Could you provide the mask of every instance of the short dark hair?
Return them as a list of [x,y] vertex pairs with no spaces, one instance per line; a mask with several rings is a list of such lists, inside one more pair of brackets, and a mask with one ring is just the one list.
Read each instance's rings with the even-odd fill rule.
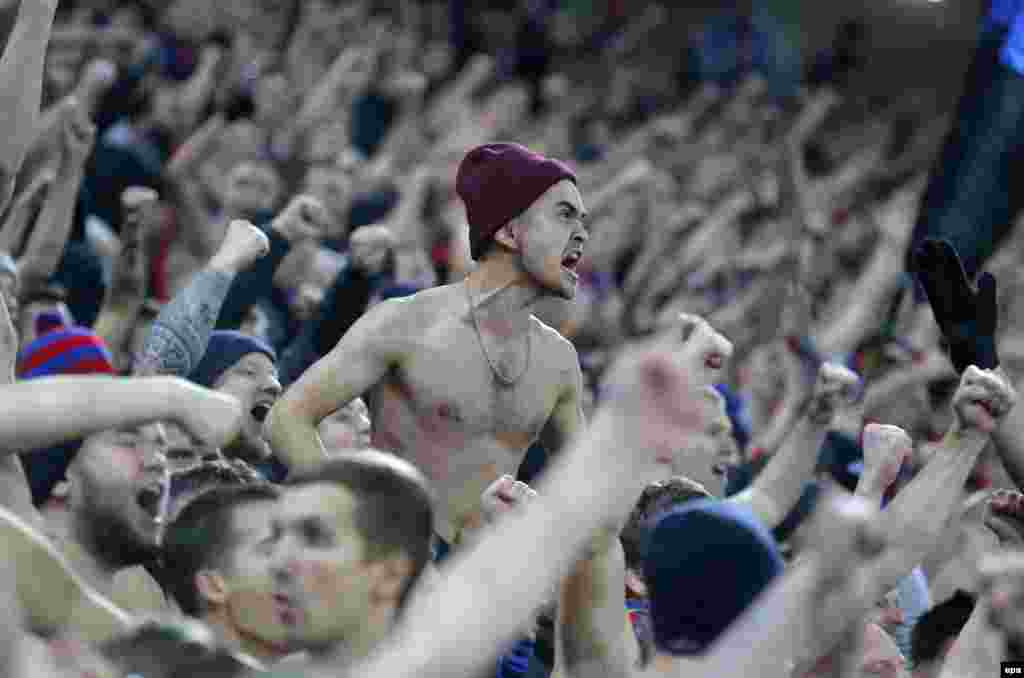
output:
[[669,509],[683,504],[689,501],[714,498],[712,494],[700,484],[683,476],[676,476],[666,480],[653,482],[645,487],[620,535],[620,539],[624,550],[626,567],[641,573],[644,553],[645,535],[657,515]]
[[412,560],[413,571],[400,592],[398,610],[403,609],[413,588],[430,559],[433,536],[434,499],[429,482],[424,475],[411,464],[394,455],[376,450],[364,450],[335,456],[314,470],[288,478],[287,485],[302,486],[324,483],[343,486],[355,496],[357,503],[354,516],[355,527],[368,544],[367,560],[371,562],[385,559],[401,554]]
[[930,663],[941,659],[944,646],[948,641],[957,637],[962,631],[973,611],[975,604],[975,597],[959,589],[952,597],[928,611],[920,617],[913,628],[911,635],[911,659],[914,666]]
[[273,486],[266,483],[255,484],[218,486],[204,492],[193,499],[182,509],[168,527],[164,537],[162,578],[165,586],[180,606],[182,612],[190,616],[199,616],[205,610],[195,582],[196,575],[206,568],[222,566],[224,559],[235,545],[232,533],[233,510],[251,502],[277,500],[281,493]]

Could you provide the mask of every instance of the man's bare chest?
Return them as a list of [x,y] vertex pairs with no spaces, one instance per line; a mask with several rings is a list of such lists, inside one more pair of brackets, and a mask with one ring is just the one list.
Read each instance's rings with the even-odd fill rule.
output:
[[[531,330],[531,338],[503,344],[489,342],[485,344],[471,327],[450,321],[426,328],[414,338],[405,358],[392,374],[387,387],[392,396],[402,399],[424,424],[452,427],[472,436],[485,435],[525,437],[527,444],[537,436],[552,413],[565,384],[566,367],[558,364],[537,330]],[[496,368],[506,378],[496,375]]]

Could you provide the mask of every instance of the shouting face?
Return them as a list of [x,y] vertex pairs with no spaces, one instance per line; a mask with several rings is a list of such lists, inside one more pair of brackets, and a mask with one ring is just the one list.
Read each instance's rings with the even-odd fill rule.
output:
[[245,356],[223,374],[214,385],[216,390],[229,394],[239,399],[248,415],[243,420],[242,434],[236,450],[229,451],[229,456],[237,456],[247,460],[260,460],[270,456],[270,449],[264,434],[263,423],[275,401],[282,394],[282,387],[279,381],[276,366],[265,354],[253,353]]
[[582,259],[589,234],[585,224],[586,213],[579,192],[574,183],[568,180],[562,180],[547,190],[515,223],[512,229],[520,255],[521,266],[533,283],[550,294],[566,299],[575,298],[578,281],[577,268]]

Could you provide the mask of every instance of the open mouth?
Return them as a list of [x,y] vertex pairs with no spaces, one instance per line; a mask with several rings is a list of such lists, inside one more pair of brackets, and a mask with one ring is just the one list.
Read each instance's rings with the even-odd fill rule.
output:
[[271,409],[271,405],[267,403],[259,403],[250,410],[251,415],[258,423],[264,423]]
[[275,594],[273,598],[278,618],[286,626],[296,626],[300,620],[300,614],[299,610],[289,597],[281,594]]
[[153,518],[158,517],[160,510],[163,493],[162,485],[158,483],[153,483],[141,489],[136,496],[137,503],[146,514]]
[[721,369],[724,363],[724,356],[718,353],[714,353],[707,356],[705,360],[705,365],[712,369]]
[[562,268],[576,275],[576,269],[582,258],[582,252],[572,252],[563,258],[561,262]]

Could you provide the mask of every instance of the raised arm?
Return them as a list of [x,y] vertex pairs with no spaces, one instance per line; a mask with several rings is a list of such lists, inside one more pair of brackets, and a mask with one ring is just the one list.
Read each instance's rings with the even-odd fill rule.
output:
[[134,372],[141,376],[166,375],[185,377],[197,366],[205,352],[222,306],[237,273],[246,269],[269,251],[269,240],[262,231],[246,221],[237,220],[231,222],[221,248],[205,268],[194,275],[187,286],[176,295],[161,311],[153,325],[134,366]]
[[73,215],[85,169],[85,163],[92,149],[96,134],[96,127],[89,118],[88,111],[75,99],[68,99],[62,104],[61,119],[61,128],[63,155],[60,167],[19,262],[23,280],[47,280],[56,270],[64,253],[73,223]]
[[148,234],[154,227],[158,194],[151,189],[140,187],[129,187],[122,194],[124,220],[121,231],[121,245],[113,266],[112,279],[98,317],[93,327],[94,331],[112,352],[118,369],[126,369],[131,366],[130,356],[125,357],[125,348],[146,297],[148,279],[148,259],[145,245]]
[[358,320],[342,338],[336,347],[307,371],[278,399],[268,416],[266,424],[271,446],[280,460],[293,473],[315,466],[327,456],[317,430],[320,421],[381,381],[390,369],[402,360],[403,300],[389,300],[376,306]]
[[[674,355],[679,345],[675,334],[658,340],[655,348],[629,350],[612,370],[605,391],[607,398],[589,428],[548,472],[538,488],[539,495],[521,515],[509,516],[502,526],[452,563],[440,584],[413,601],[392,642],[356,672],[355,676],[423,677],[465,675],[484,666],[527,620],[597,529],[615,524],[632,508],[641,487],[669,472],[660,461],[702,425],[698,399]],[[437,625],[441,614],[461,620],[459,625]]]
[[845,354],[855,349],[865,337],[880,327],[880,310],[897,288],[903,271],[906,249],[909,241],[917,195],[917,191],[907,190],[902,192],[887,204],[878,219],[881,237],[870,260],[854,286],[847,309],[817,337],[816,342],[820,350],[827,355]]
[[238,273],[222,305],[216,324],[216,329],[236,329],[241,325],[246,313],[253,304],[261,299],[270,297],[273,290],[275,273],[292,249],[294,245],[321,237],[325,230],[328,218],[326,210],[318,200],[310,196],[300,195],[292,199],[282,212],[273,219],[266,234],[269,238],[269,253]]
[[767,527],[773,528],[782,522],[799,499],[806,483],[812,479],[822,445],[841,410],[850,407],[860,398],[861,382],[856,374],[840,365],[825,363],[820,367],[812,396],[801,419],[779,450],[749,488],[727,500],[746,504]]
[[198,439],[212,447],[222,447],[237,436],[242,415],[241,406],[235,399],[194,385],[176,378],[161,377],[145,378],[89,377],[54,377],[20,382],[0,388],[7,406],[0,413],[0,451],[11,453],[45,448],[114,428],[135,426],[154,421],[172,421],[180,423]]
[[23,0],[19,5],[16,22],[0,60],[0,110],[4,111],[0,117],[5,125],[0,143],[0,208],[5,207],[12,194],[15,180],[30,147],[35,140],[41,100],[45,56],[57,6],[57,0]]
[[935,549],[960,504],[961,490],[991,434],[1014,407],[1017,396],[1011,385],[997,372],[979,369],[972,366],[965,371],[953,400],[954,423],[926,466],[896,497],[883,514],[883,525],[891,548],[877,566],[874,577],[876,598],[895,587],[897,583]]

